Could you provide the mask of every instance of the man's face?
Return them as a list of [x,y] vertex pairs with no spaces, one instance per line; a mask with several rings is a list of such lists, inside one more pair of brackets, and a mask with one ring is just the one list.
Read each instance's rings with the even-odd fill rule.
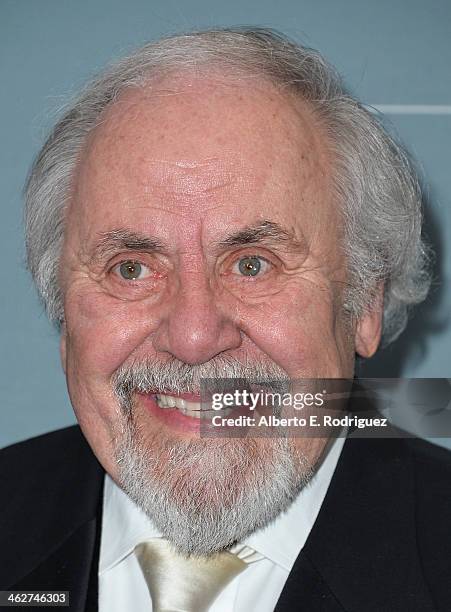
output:
[[[356,328],[342,307],[347,275],[342,248],[342,226],[332,187],[333,160],[320,125],[309,109],[282,96],[268,85],[221,84],[213,77],[200,80],[187,75],[158,83],[152,89],[128,92],[105,114],[104,120],[91,136],[80,163],[68,215],[61,270],[66,316],[62,339],[62,355],[71,399],[81,427],[102,465],[126,490],[134,476],[141,490],[165,490],[176,506],[154,519],[161,529],[189,518],[184,534],[166,534],[180,545],[194,518],[193,495],[198,514],[203,503],[218,517],[235,503],[254,506],[263,503],[255,492],[264,480],[269,482],[267,496],[277,498],[277,463],[289,460],[294,494],[313,468],[327,443],[325,439],[267,440],[199,440],[196,417],[158,405],[154,392],[139,393],[131,386],[128,408],[120,403],[114,389],[115,374],[128,368],[156,368],[166,395],[197,401],[197,395],[183,385],[187,374],[230,373],[227,363],[266,370],[269,377],[312,378],[352,377]],[[288,503],[279,499],[270,513],[251,524],[237,530],[237,538],[268,520]],[[190,551],[209,552],[206,543],[186,545]],[[226,545],[231,533],[211,543],[211,550]],[[255,491],[252,500],[242,496],[251,489]]]

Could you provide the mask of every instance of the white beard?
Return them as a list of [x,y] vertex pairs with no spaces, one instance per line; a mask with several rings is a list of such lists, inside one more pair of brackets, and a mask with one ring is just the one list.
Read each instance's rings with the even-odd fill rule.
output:
[[283,437],[262,438],[186,439],[160,427],[145,435],[135,419],[134,391],[149,392],[171,390],[177,392],[198,390],[202,379],[251,379],[268,382],[277,381],[286,384],[289,379],[285,371],[268,359],[243,363],[233,358],[219,356],[208,363],[191,366],[175,359],[164,363],[153,361],[125,364],[114,374],[113,385],[123,415],[123,429],[115,450],[119,485],[146,514],[163,535],[183,554],[207,555],[226,548],[267,524],[288,507],[313,474],[313,467],[306,458],[296,447],[294,440]]
[[183,554],[207,555],[226,548],[267,524],[287,508],[314,473],[312,466],[287,438],[244,439],[184,440],[174,436],[155,435],[153,439],[146,441],[140,438],[132,420],[128,421],[123,437],[116,450],[120,485],[133,501],[144,511],[161,533]]

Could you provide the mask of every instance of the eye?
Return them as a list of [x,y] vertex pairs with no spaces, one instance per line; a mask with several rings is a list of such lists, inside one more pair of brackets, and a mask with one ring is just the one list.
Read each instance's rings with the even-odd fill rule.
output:
[[119,263],[114,269],[115,273],[121,276],[125,280],[137,280],[145,277],[149,275],[150,271],[148,267],[136,261],[129,260]]
[[237,261],[233,267],[234,272],[244,276],[253,277],[257,276],[258,274],[267,272],[269,268],[269,262],[263,258],[258,256],[247,256],[241,258]]

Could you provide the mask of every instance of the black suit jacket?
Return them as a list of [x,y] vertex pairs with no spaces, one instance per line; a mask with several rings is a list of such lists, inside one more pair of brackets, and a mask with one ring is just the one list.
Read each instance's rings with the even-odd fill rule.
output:
[[[276,607],[276,612],[428,612],[434,610],[451,611],[451,453],[420,440],[378,439],[348,439],[315,525],[290,574]],[[70,427],[0,450],[1,505],[0,512],[0,590],[69,590],[71,599],[70,611],[97,611],[97,577],[102,507],[101,503],[104,473],[78,427]]]

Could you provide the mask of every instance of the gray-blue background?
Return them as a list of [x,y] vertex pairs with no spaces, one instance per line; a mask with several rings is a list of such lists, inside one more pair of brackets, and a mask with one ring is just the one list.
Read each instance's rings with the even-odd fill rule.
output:
[[[55,116],[57,110],[77,87],[103,64],[150,39],[179,30],[217,25],[251,24],[273,26],[322,51],[339,69],[357,95],[371,105],[401,105],[388,115],[404,142],[420,161],[428,181],[428,231],[439,252],[434,291],[427,305],[414,317],[403,340],[362,367],[363,375],[434,377],[451,377],[451,329],[446,318],[450,310],[451,253],[446,240],[451,234],[451,113],[451,3],[447,0],[345,0],[154,0],[0,0],[0,134],[1,259],[0,274],[1,289],[0,446],[74,422],[59,362],[57,333],[48,326],[24,268],[21,226],[21,188],[29,166]],[[433,108],[415,109],[410,105],[427,105]]]

